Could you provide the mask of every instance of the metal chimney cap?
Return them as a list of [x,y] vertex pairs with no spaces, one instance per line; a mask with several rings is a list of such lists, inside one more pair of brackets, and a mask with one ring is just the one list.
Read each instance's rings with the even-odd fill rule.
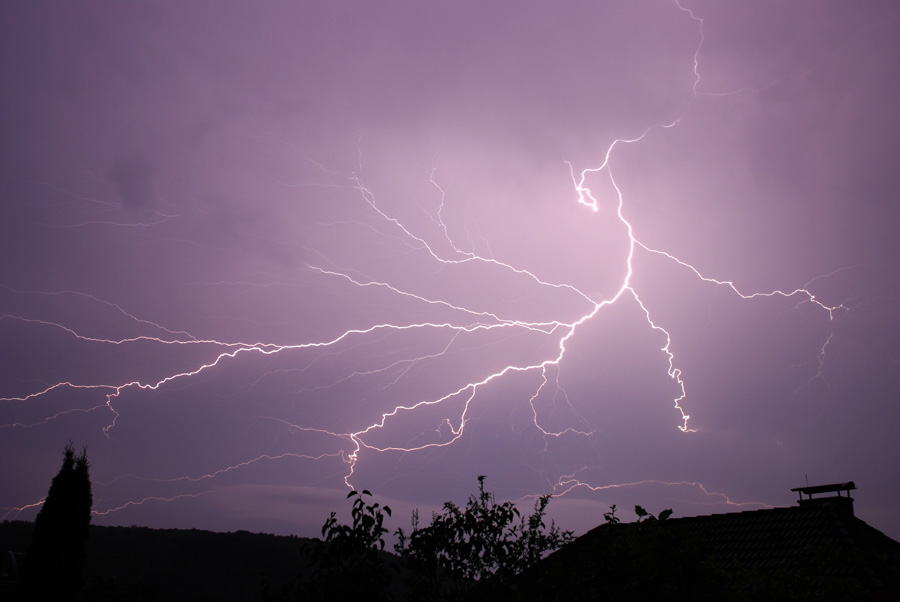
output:
[[800,487],[790,489],[794,492],[799,492],[801,499],[804,494],[808,496],[811,500],[813,494],[837,492],[839,497],[842,491],[846,491],[848,496],[850,491],[856,489],[855,483],[851,481],[849,482],[824,485]]

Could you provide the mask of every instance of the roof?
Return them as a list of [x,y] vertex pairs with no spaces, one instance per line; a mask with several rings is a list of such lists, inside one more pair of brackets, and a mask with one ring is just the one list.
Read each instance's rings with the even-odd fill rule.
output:
[[853,516],[847,498],[832,497],[797,506],[637,523],[601,525],[547,557],[507,586],[507,595],[520,600],[566,599],[570,600],[656,597],[661,594],[692,599],[856,599],[900,600],[900,544]]
[[[813,506],[800,506],[686,518],[673,520],[671,525],[701,541],[717,564],[726,562],[757,570],[789,570],[807,565],[811,554],[826,554],[846,560],[865,560],[858,557],[862,550],[873,546],[888,548],[893,544],[900,550],[900,544],[888,538],[859,519],[846,514],[833,503],[824,503]],[[820,567],[827,574],[843,574],[857,570],[858,562],[826,563]]]

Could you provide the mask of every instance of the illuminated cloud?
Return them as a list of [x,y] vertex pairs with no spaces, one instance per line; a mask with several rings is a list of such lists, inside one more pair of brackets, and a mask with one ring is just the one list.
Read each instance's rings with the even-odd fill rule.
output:
[[90,7],[6,5],[0,40],[4,115],[0,346],[4,357],[0,394],[0,503],[5,517],[32,517],[65,441],[89,445],[98,523],[317,533],[329,504],[337,509],[348,485],[368,488],[400,509],[467,497],[481,473],[504,499],[556,493],[553,509],[564,529],[596,525],[609,504],[673,507],[680,516],[791,503],[789,489],[805,481],[857,481],[859,516],[897,538],[900,526],[891,510],[897,486],[888,461],[897,455],[897,259],[896,160],[898,81],[894,72],[896,9],[891,4],[658,2],[640,4],[553,3],[357,3],[265,6],[96,3]]

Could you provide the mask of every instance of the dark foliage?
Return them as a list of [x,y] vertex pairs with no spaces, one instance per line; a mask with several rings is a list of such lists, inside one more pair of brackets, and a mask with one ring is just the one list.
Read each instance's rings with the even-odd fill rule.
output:
[[384,551],[384,516],[392,514],[389,507],[366,502],[369,491],[351,491],[347,498],[353,498],[350,525],[339,524],[333,511],[322,527],[323,541],[317,542],[306,556],[306,568],[282,593],[282,600],[447,600],[489,597],[492,585],[518,574],[548,553],[573,539],[572,532],[562,532],[553,522],[547,527],[545,516],[550,495],[539,498],[530,517],[522,517],[512,502],[496,503],[492,494],[484,490],[484,477],[480,476],[478,494],[471,496],[464,510],[451,502],[445,503],[442,512],[433,514],[431,525],[419,528],[417,510],[413,515],[412,531],[408,534],[401,529],[396,532],[399,542],[394,546],[399,558]]
[[48,494],[34,524],[32,539],[23,568],[23,586],[27,597],[36,600],[75,599],[83,586],[83,571],[91,517],[92,497],[88,461],[84,450],[77,457],[71,443],[65,447],[63,462],[58,474],[53,478]]
[[536,501],[533,514],[524,518],[512,502],[495,503],[493,494],[484,490],[484,476],[478,476],[479,493],[470,497],[464,510],[451,502],[444,503],[442,512],[433,515],[431,525],[419,528],[417,511],[413,513],[412,530],[408,535],[401,529],[397,530],[398,541],[395,550],[407,563],[412,573],[408,580],[407,597],[411,599],[451,599],[472,596],[477,585],[481,596],[486,594],[494,584],[501,583],[531,566],[547,554],[572,540],[572,532],[562,531],[553,523],[548,528],[545,521],[546,509],[551,496],[542,496]]
[[392,599],[390,588],[393,570],[381,555],[385,545],[384,536],[388,530],[383,526],[384,515],[391,516],[391,508],[376,503],[367,504],[364,496],[372,496],[369,491],[351,491],[347,497],[354,498],[351,511],[352,525],[338,524],[335,511],[331,513],[321,529],[324,540],[311,547],[307,555],[308,570],[284,590],[282,598],[286,600],[370,600],[379,601]]

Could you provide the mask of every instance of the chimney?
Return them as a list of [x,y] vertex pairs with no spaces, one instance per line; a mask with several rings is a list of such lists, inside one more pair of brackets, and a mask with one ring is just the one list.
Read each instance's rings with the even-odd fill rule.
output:
[[[799,506],[829,503],[839,510],[845,512],[851,516],[854,516],[853,505],[853,498],[850,497],[850,491],[857,489],[855,483],[851,481],[849,482],[825,485],[801,487],[790,490],[799,493]],[[827,494],[826,493],[837,494],[814,498],[813,494]],[[845,495],[841,494],[845,491]],[[804,495],[808,496],[804,499]]]

